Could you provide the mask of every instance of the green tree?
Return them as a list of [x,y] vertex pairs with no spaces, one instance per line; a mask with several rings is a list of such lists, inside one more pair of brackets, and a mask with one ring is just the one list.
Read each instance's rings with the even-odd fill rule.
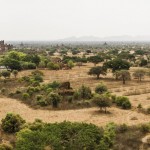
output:
[[103,61],[103,58],[102,57],[97,55],[98,56],[92,56],[88,58],[88,61],[94,63],[95,66],[97,66],[95,65]]
[[137,50],[136,49],[135,54],[140,55],[144,55],[145,52],[142,50]]
[[111,106],[111,99],[108,97],[110,96],[108,96],[104,94],[102,95],[95,95],[93,98],[93,103],[99,107],[102,112],[103,108],[104,108],[106,114],[107,110],[108,109],[106,108]]
[[36,64],[36,66],[38,66],[40,62],[41,61],[39,56],[35,54],[35,55],[32,56],[32,62]]
[[54,63],[50,62],[47,64],[47,67],[51,70],[53,70],[54,66]]
[[4,119],[2,119],[2,123],[1,126],[4,131],[9,133],[13,133],[18,132],[21,128],[21,127],[25,122],[25,120],[24,120],[18,115],[12,113],[8,113]]
[[47,60],[49,59],[44,59],[44,61],[43,61],[45,65],[45,68],[47,68],[47,65],[49,61]]
[[137,69],[139,70],[135,70],[135,72],[133,74],[134,77],[138,79],[138,81],[141,81],[143,77],[144,77],[146,73],[145,70],[141,69]]
[[148,61],[144,59],[141,59],[140,64],[139,64],[142,68],[142,66],[146,66],[148,63]]
[[120,59],[117,58],[117,59],[112,60],[104,63],[104,65],[107,69],[108,68],[112,69],[112,73],[113,72],[120,70],[129,70],[130,66],[130,63],[124,60]]
[[90,99],[92,96],[92,92],[90,88],[83,85],[79,88],[79,90],[78,91],[81,99]]
[[126,80],[130,80],[131,79],[130,72],[127,70],[121,70],[119,71],[118,72],[118,78],[122,80],[123,82],[124,85],[126,82]]
[[7,69],[16,70],[21,70],[22,69],[21,64],[18,60],[7,57],[5,57],[2,61],[2,65],[4,65]]
[[10,59],[18,60],[19,61],[23,60],[26,56],[26,54],[22,52],[12,51],[11,51],[7,53],[7,57]]
[[88,74],[91,75],[96,75],[97,77],[98,80],[99,78],[99,76],[102,75],[106,75],[106,73],[107,69],[105,67],[99,66],[95,66],[97,67],[93,67],[89,70]]
[[[45,150],[43,149],[64,150],[102,150],[101,139],[102,141],[102,138],[104,142],[104,146],[105,144],[109,144],[110,140],[112,144],[113,139],[112,138],[112,134],[108,134],[112,131],[109,127],[109,132],[107,132],[107,140],[106,137],[106,133],[105,135],[103,129],[96,126],[92,124],[78,123],[65,122],[59,123],[50,124],[46,123],[46,124],[38,122],[36,122],[30,125],[28,129],[24,129],[17,133],[17,137],[16,146],[15,150]],[[105,137],[106,140],[103,139]]]
[[39,56],[36,54],[27,54],[23,60],[24,61],[28,62],[32,62],[33,63],[37,65],[35,66],[38,66],[41,60]]

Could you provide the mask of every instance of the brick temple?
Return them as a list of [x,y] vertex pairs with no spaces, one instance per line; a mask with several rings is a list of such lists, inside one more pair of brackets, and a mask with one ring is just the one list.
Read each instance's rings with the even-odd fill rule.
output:
[[1,40],[0,43],[0,52],[4,52],[13,48],[13,45],[9,44],[5,44],[4,40]]

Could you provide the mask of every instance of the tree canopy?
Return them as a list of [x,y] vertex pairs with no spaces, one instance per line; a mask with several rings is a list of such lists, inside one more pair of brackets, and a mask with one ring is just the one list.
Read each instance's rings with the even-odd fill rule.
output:
[[113,60],[103,63],[105,64],[103,65],[107,68],[113,69],[111,70],[114,72],[117,70],[129,70],[130,66],[130,63],[125,60],[119,59],[118,58]]
[[97,77],[98,80],[99,78],[99,77],[102,73],[102,75],[106,75],[106,73],[107,69],[105,67],[101,66],[95,66],[97,67],[93,67],[89,70],[88,74],[91,75],[96,75]]

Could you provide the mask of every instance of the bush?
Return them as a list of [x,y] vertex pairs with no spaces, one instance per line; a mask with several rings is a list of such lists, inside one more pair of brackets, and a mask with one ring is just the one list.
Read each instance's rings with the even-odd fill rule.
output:
[[79,92],[77,91],[75,91],[73,95],[73,100],[80,100],[81,98],[81,96]]
[[31,62],[23,62],[21,63],[22,69],[26,70],[31,69],[36,69],[36,64]]
[[34,91],[35,93],[35,88],[33,87],[28,87],[27,92],[30,96],[33,95]]
[[127,100],[122,103],[122,108],[125,109],[131,109],[131,104],[129,100]]
[[69,60],[67,64],[67,65],[71,70],[74,66],[74,64],[72,60]]
[[49,97],[47,100],[48,103],[51,103],[54,108],[57,108],[59,103],[61,100],[60,94],[59,96],[57,93],[55,93],[52,92],[48,95]]
[[112,103],[115,103],[117,98],[117,96],[115,95],[111,95]]
[[117,131],[120,133],[123,133],[127,131],[128,130],[128,126],[125,124],[123,124],[117,127]]
[[48,88],[46,91],[47,94],[51,93],[53,90],[52,88]]
[[150,125],[148,124],[142,124],[140,127],[141,132],[146,133],[148,133],[150,130]]
[[57,64],[54,64],[53,66],[53,70],[59,70],[60,68],[61,67]]
[[34,86],[34,92],[39,92],[41,90],[40,86],[36,86],[35,88]]
[[49,88],[53,89],[57,89],[60,85],[60,83],[56,81],[52,81],[54,82],[44,85],[43,89],[44,88],[46,90]]
[[31,96],[27,93],[23,93],[22,96],[23,100],[26,100]]
[[10,77],[11,73],[10,71],[4,70],[1,72],[1,77],[2,75],[5,79]]
[[21,79],[21,80],[26,82],[30,82],[30,77],[28,76],[23,76]]
[[34,87],[40,86],[40,82],[38,81],[30,81],[33,83],[31,85]]
[[117,106],[118,106],[124,109],[131,109],[131,104],[128,98],[123,96],[119,96],[118,98],[117,96],[116,102]]
[[53,70],[54,66],[54,63],[50,62],[47,64],[47,67],[51,70]]
[[78,91],[81,97],[81,99],[91,99],[92,97],[92,93],[90,88],[83,85],[82,85],[79,89]]
[[66,99],[68,102],[68,103],[72,103],[73,97],[71,96],[67,96]]
[[13,150],[13,147],[11,145],[7,144],[0,144],[0,150]]
[[11,92],[9,94],[10,97],[13,97],[15,93]]
[[111,106],[111,99],[106,95],[95,95],[93,98],[93,103],[98,106],[102,111],[103,107],[105,110],[105,114],[106,112],[106,108]]
[[41,61],[38,66],[38,68],[45,68],[45,64],[44,61]]
[[43,79],[41,75],[37,74],[35,76],[34,74],[32,78],[34,81],[43,82]]
[[2,88],[1,90],[2,91],[0,92],[4,94],[6,92],[6,88]]
[[12,113],[8,113],[4,119],[2,119],[2,123],[1,126],[4,131],[9,133],[13,133],[18,132],[21,128],[21,126],[26,122],[19,116],[21,115],[17,115]]
[[137,108],[140,109],[142,109],[143,108],[141,104],[142,103],[138,104]]
[[[103,140],[105,144],[110,145],[109,141],[113,141],[112,129],[107,129],[105,135],[105,139],[103,133],[103,129],[96,126],[92,124],[78,123],[63,122],[61,123],[47,124],[43,124],[43,126],[39,128],[40,129],[36,128],[25,129],[19,132],[17,135],[16,150],[44,150],[46,146],[50,148],[48,149],[59,150],[64,150],[62,149],[69,150],[93,150],[100,149],[97,147],[102,147],[101,142],[101,140]],[[110,140],[106,142],[106,133],[109,139]],[[41,123],[35,123],[33,124],[38,124],[38,126],[41,126]]]
[[16,94],[21,94],[21,91],[20,90],[16,90]]
[[114,140],[116,133],[115,134],[116,129],[116,125],[113,123],[108,123],[110,124],[106,125],[104,132],[103,139],[102,137],[101,143],[101,147],[99,147],[99,150],[110,150],[114,143]]
[[31,73],[32,75],[36,75],[43,76],[44,75],[42,71],[38,70],[33,71]]
[[48,105],[47,101],[43,99],[39,99],[41,100],[37,100],[37,104],[43,107]]
[[35,121],[29,126],[29,130],[30,129],[33,131],[42,130],[44,126],[43,122],[41,122],[43,121],[39,119],[35,119]]
[[36,98],[38,102],[40,100],[44,97],[41,95],[37,95]]
[[95,92],[99,94],[102,94],[108,91],[107,86],[102,83],[98,85],[97,85],[95,89]]

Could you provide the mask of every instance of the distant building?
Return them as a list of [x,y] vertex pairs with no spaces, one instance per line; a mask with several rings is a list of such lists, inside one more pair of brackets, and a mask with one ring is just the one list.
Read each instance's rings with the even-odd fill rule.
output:
[[13,45],[9,44],[5,44],[4,40],[3,40],[1,41],[0,42],[0,53],[3,52],[4,52],[8,50],[13,48]]

